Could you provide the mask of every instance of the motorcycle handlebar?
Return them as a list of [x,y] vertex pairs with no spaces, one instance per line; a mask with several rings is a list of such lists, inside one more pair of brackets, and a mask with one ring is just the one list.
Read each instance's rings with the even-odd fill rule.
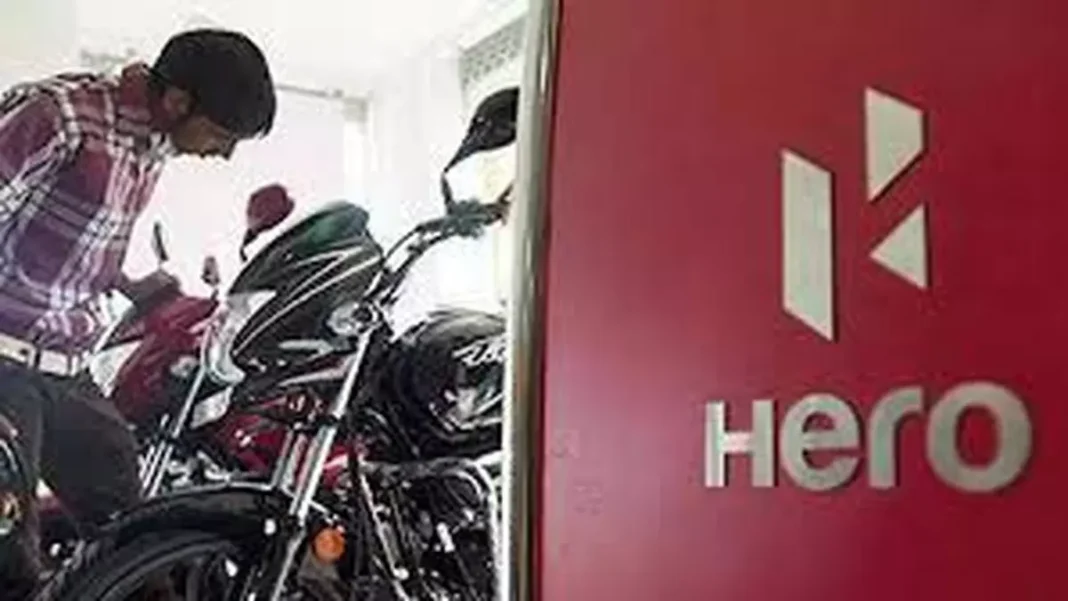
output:
[[454,236],[473,237],[479,236],[484,228],[503,219],[507,215],[508,207],[509,188],[492,204],[483,204],[477,201],[462,201],[453,204],[447,215],[420,224],[395,244],[385,256],[387,263],[395,252],[406,246],[408,250],[407,256],[398,267],[386,270],[383,278],[370,294],[387,303],[393,298],[410,269],[425,252],[437,244]]
[[446,216],[425,222],[416,228],[419,233],[442,233],[473,237],[478,235],[483,228],[503,219],[507,211],[507,203],[502,199],[490,204],[483,204],[477,201],[466,201],[454,202]]

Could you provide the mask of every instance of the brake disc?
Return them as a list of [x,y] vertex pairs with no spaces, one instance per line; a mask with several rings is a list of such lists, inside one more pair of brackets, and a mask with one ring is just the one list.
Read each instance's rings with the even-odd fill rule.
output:
[[0,538],[10,535],[17,527],[22,520],[23,516],[23,509],[21,501],[18,494],[11,492],[0,492]]

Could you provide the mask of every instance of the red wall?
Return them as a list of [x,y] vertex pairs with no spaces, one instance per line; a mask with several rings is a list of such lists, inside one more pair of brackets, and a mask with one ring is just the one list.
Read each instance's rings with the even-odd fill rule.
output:
[[[1068,4],[1051,0],[1003,0],[976,2],[836,0],[563,0],[551,178],[545,385],[545,468],[539,597],[549,601],[646,601],[676,599],[731,601],[1051,600],[1068,598],[1062,566],[1068,550],[1068,311],[1065,306],[1068,247],[1068,199],[1063,197],[1068,131]],[[922,386],[927,408],[954,384],[977,380],[999,382],[1026,402],[1035,433],[1032,457],[1021,479],[995,494],[965,494],[939,481],[924,456],[924,417],[905,422],[900,435],[900,483],[892,490],[872,490],[864,478],[825,494],[802,490],[780,471],[776,488],[753,489],[746,460],[732,461],[726,489],[704,487],[704,403],[727,400],[732,429],[746,429],[754,399],[775,399],[779,418],[794,401],[809,392],[831,392],[852,403],[862,417],[885,392],[907,384]],[[783,311],[780,152],[793,148],[833,172],[837,340],[827,341]],[[924,156],[875,205],[865,200],[864,91],[872,86],[924,110],[928,141]],[[868,258],[875,244],[921,201],[927,208],[931,285],[921,291]],[[991,425],[979,417],[964,438],[965,454],[979,462],[996,451]]]

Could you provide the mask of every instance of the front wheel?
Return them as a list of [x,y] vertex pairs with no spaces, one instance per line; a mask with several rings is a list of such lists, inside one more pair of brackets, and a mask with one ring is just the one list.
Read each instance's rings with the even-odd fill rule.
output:
[[[241,539],[219,533],[199,530],[195,531],[167,531],[148,534],[108,551],[98,543],[89,547],[77,563],[69,565],[35,597],[35,601],[241,601],[254,598],[253,592],[262,584],[257,578],[272,546],[259,539]],[[298,579],[299,585],[288,582],[282,598],[286,601],[341,601],[350,598],[333,587]]]
[[241,566],[252,565],[254,559],[240,543],[222,535],[197,531],[185,532],[181,531],[147,535],[108,553],[99,548],[92,549],[79,567],[65,574],[61,581],[52,581],[37,597],[37,601],[115,601],[151,599],[166,601],[185,599],[214,600],[239,599],[248,574]]

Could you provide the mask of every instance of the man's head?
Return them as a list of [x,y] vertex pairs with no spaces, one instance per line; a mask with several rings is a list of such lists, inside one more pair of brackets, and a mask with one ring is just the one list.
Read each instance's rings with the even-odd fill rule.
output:
[[178,151],[185,154],[229,157],[238,141],[269,134],[277,110],[274,86],[264,55],[254,43],[242,34],[221,30],[205,29],[182,33],[169,40],[151,70],[151,81],[161,125]]

